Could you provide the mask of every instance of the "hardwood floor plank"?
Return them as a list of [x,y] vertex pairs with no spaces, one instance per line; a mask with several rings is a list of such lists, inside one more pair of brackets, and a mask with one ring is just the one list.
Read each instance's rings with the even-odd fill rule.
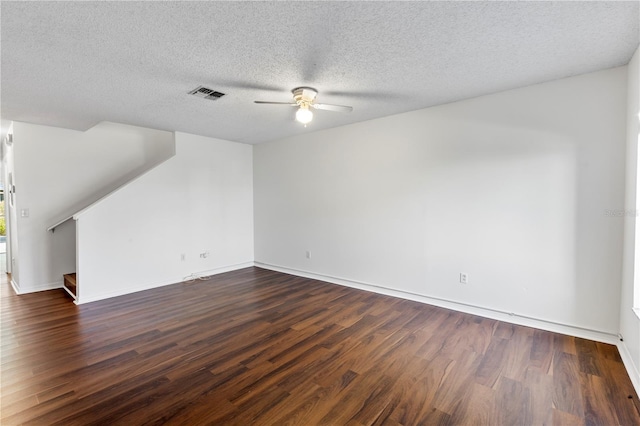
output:
[[393,383],[389,377],[383,375],[375,377],[371,375],[359,376],[354,380],[349,393],[345,393],[342,398],[334,402],[331,408],[318,422],[318,424],[332,425],[345,424],[350,420],[360,421],[359,418],[373,417],[375,420],[386,404],[380,404],[380,398],[388,397],[388,393]]
[[131,425],[386,425],[391,426],[484,424],[493,426],[566,424],[640,425],[638,399],[615,346],[523,327],[414,302],[257,268],[246,268],[190,283],[181,283],[76,307],[61,290],[15,296],[7,282],[0,282],[0,409],[1,425],[84,425],[88,424]]
[[482,359],[477,354],[470,352],[465,352],[453,363],[449,365],[449,369],[445,374],[443,380],[438,387],[434,396],[433,406],[445,413],[452,415],[461,402],[468,400],[472,389],[476,372]]
[[300,389],[296,389],[295,392],[289,392],[290,397],[286,406],[272,412],[268,422],[270,424],[276,425],[293,424],[291,425],[306,424],[301,420],[312,412],[319,398],[318,395],[321,388],[317,385],[313,384],[309,384]]
[[344,363],[345,353],[337,350],[327,350],[323,348],[322,352],[316,353],[316,358],[306,367],[307,371],[314,372],[316,374],[295,374],[289,375],[278,381],[278,386],[286,390],[290,391],[301,386],[328,386],[333,382],[327,378],[327,374],[331,374],[334,380],[340,375],[351,372]]
[[599,364],[599,359],[596,342],[577,338],[575,340],[576,348],[578,352],[579,367],[581,372],[587,374],[598,376],[602,376],[601,368]]
[[[640,403],[626,372],[622,366],[622,362],[611,359],[607,359],[602,361],[605,373],[605,378],[607,385],[607,391],[615,390],[608,401],[615,410],[621,425],[633,424],[637,419],[640,412]],[[615,350],[617,350],[615,346],[609,345]]]
[[578,357],[565,353],[560,353],[555,359],[553,370],[554,390],[553,397],[554,406],[559,410],[575,416],[584,419],[584,411],[582,399],[583,392],[580,382],[580,373]]
[[237,405],[242,403],[252,398],[255,394],[277,385],[281,381],[292,375],[300,374],[305,370],[308,365],[312,363],[317,356],[322,356],[326,349],[320,346],[312,346],[299,355],[283,364],[273,365],[271,362],[262,364],[270,366],[267,368],[262,367],[263,373],[259,379],[235,392],[229,399],[233,403]]
[[[578,354],[575,343],[576,339],[575,337],[561,334],[554,334],[554,349],[559,352],[563,352],[574,355]],[[605,345],[608,346],[613,346],[611,345]]]
[[445,426],[454,424],[451,419],[450,415],[439,410],[435,408],[431,408],[428,412],[424,417],[420,418],[417,424],[419,426]]
[[455,406],[450,417],[450,424],[459,425],[477,424],[478,425],[514,425],[522,423],[505,423],[499,417],[499,413],[496,409],[499,403],[496,399],[496,391],[486,386],[476,383],[471,383],[469,391],[466,401],[460,400]]
[[507,352],[508,340],[493,338],[484,356],[482,356],[481,361],[475,374],[475,379],[476,383],[486,386],[490,388],[494,387],[506,365],[505,358]]
[[530,363],[531,350],[533,346],[533,338],[534,330],[531,328],[514,325],[514,333],[508,341],[504,359],[505,365],[503,371],[503,375],[514,380],[521,381],[525,379]]
[[501,377],[496,390],[496,398],[497,410],[494,410],[495,419],[492,423],[503,425],[532,425],[534,416],[531,404],[531,393],[530,388],[526,386],[521,382],[510,379],[505,377]]
[[581,426],[585,425],[585,420],[581,417],[576,416],[556,409],[554,409],[552,415],[553,415],[552,420],[554,426]]
[[362,374],[374,369],[380,369],[381,361],[389,352],[389,347],[399,346],[405,338],[409,335],[409,331],[400,328],[398,331],[393,333],[377,334],[367,337],[358,341],[357,350],[366,353],[367,357],[358,357],[351,360],[349,368],[357,373]]
[[332,408],[336,401],[341,399],[346,395],[350,393],[354,381],[359,375],[349,370],[347,370],[330,385],[322,387],[314,387],[315,391],[311,393],[307,399],[294,405],[290,411],[287,406],[283,408],[284,416],[281,417],[283,424],[288,425],[306,425],[319,424],[321,418]]
[[171,414],[165,413],[154,419],[151,418],[140,424],[146,426],[193,426],[201,423],[204,418],[209,425],[220,424],[220,419],[227,417],[234,418],[238,411],[237,407],[216,393],[211,393],[202,396],[181,406],[179,411]]
[[530,364],[532,367],[539,368],[542,373],[548,373],[551,366],[554,350],[553,345],[554,333],[542,330],[535,330],[533,333],[533,337],[530,355]]
[[550,409],[553,405],[553,376],[542,373],[537,369],[528,369],[523,382],[529,390],[531,413],[531,425],[549,425],[553,424],[553,413]]
[[[587,425],[594,425],[609,424],[614,425],[621,424],[613,407],[606,401],[612,398],[602,378],[594,375],[582,373],[580,376],[581,386],[583,390],[583,404],[585,412],[584,418]],[[596,395],[608,395],[607,399],[596,397]]]
[[398,423],[408,425],[416,424],[422,419],[428,417],[429,413],[434,410],[432,403],[436,392],[455,362],[444,357],[437,357],[430,361],[420,360],[422,365],[417,366],[415,370],[405,372],[403,376],[410,376],[413,380],[413,384],[409,389],[406,395],[394,409],[389,417]]
[[[131,425],[141,424],[159,415],[171,416],[180,411],[183,406],[199,396],[210,392],[215,386],[215,381],[212,374],[205,370],[198,370],[177,380],[163,382],[154,388],[139,392],[126,400],[114,399],[107,400],[99,405],[88,410],[83,417],[74,417],[65,420],[86,424],[92,421],[102,424],[116,425],[114,424]],[[110,407],[105,411],[104,407]],[[96,415],[96,411],[101,414]]]

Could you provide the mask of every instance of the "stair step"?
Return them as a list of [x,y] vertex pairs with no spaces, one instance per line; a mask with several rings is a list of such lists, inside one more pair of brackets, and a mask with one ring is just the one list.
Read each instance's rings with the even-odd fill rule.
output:
[[63,275],[64,281],[64,286],[68,291],[74,298],[77,296],[76,289],[77,291],[76,274],[77,273],[69,273],[71,274],[67,274]]

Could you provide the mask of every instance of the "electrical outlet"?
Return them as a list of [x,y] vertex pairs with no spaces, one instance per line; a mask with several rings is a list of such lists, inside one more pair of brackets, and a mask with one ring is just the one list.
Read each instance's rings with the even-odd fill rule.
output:
[[306,257],[307,259],[311,259],[311,255],[310,251],[307,250],[306,253]]
[[185,261],[186,260],[186,256],[183,252],[181,255],[181,261]]
[[468,284],[468,278],[469,278],[467,273],[460,273],[459,278],[459,282],[462,284]]

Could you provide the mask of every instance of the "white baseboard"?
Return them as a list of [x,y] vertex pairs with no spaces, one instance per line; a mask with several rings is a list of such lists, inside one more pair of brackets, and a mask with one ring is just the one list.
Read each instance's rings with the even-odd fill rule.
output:
[[617,341],[617,346],[625,367],[633,385],[635,389],[637,395],[640,395],[640,373],[636,364],[633,359],[624,341]]
[[19,295],[22,294],[19,287],[18,283],[12,278],[10,282],[15,293],[15,294]]
[[20,295],[23,294],[27,294],[32,293],[49,290],[58,289],[63,287],[63,281],[58,281],[49,283],[45,283],[33,286],[26,289],[22,289],[16,281],[12,277],[11,284],[16,294]]
[[74,303],[77,305],[94,302],[124,295],[130,294],[174,284],[180,282],[179,278],[172,279],[161,282],[157,282],[126,289],[108,292],[88,297],[82,295],[82,288],[78,284],[77,291],[78,294]]
[[[132,288],[126,289],[94,295],[90,297],[83,297],[81,284],[78,285],[78,297],[74,303],[78,305],[130,294],[179,283],[184,282],[183,277],[175,277],[170,279],[159,282],[151,283]],[[195,273],[198,277],[210,276],[254,266],[254,261],[231,265],[230,265]]]
[[373,284],[320,274],[259,262],[254,262],[256,267],[272,270],[289,274],[323,281],[358,289],[414,301],[427,304],[510,323],[592,340],[615,345],[618,343],[618,336],[613,333],[554,322],[538,318],[530,317],[450,300],[393,289]]

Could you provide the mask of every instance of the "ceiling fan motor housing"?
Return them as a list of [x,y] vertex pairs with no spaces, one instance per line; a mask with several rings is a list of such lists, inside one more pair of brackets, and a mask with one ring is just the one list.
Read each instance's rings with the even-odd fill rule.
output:
[[309,87],[297,87],[292,90],[293,95],[295,102],[299,105],[307,104],[307,105],[312,103],[317,95],[317,90],[313,88]]

